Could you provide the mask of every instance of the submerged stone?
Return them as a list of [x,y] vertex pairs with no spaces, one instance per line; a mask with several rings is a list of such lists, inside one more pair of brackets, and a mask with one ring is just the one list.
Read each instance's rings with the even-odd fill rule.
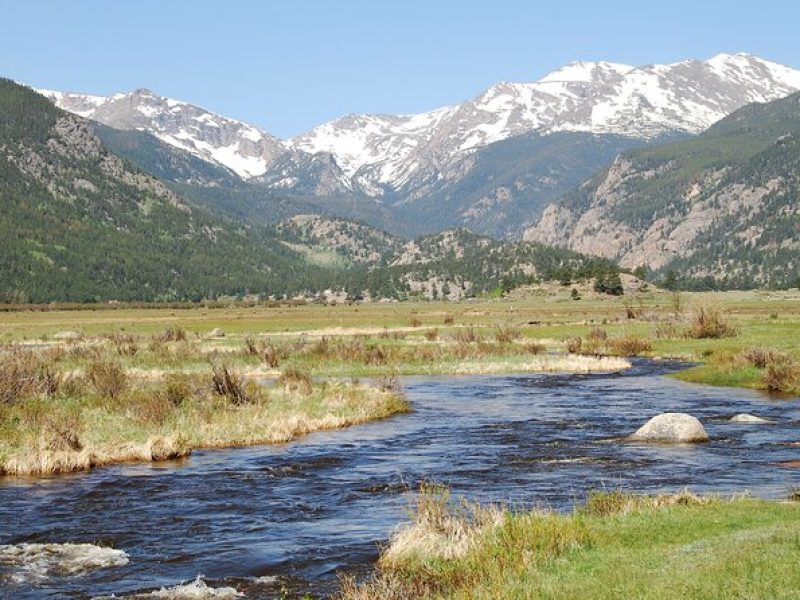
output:
[[751,414],[745,413],[741,413],[734,416],[730,419],[730,422],[743,423],[770,423],[771,421]]
[[685,413],[662,413],[652,418],[644,425],[628,438],[632,441],[639,441],[665,443],[694,443],[708,441],[709,437],[702,424],[696,417]]

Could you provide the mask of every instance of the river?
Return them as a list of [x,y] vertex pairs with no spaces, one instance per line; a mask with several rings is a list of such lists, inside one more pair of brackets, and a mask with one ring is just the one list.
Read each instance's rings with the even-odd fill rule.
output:
[[[403,384],[415,410],[410,414],[344,430],[316,433],[289,444],[197,452],[184,462],[114,466],[76,475],[24,480],[0,479],[0,545],[87,543],[124,550],[126,563],[67,575],[48,555],[0,563],[0,598],[81,598],[149,592],[205,577],[198,587],[234,587],[250,598],[272,598],[279,594],[323,596],[335,589],[338,571],[360,575],[368,572],[394,527],[408,516],[409,492],[426,479],[449,484],[454,494],[476,500],[509,502],[516,507],[539,506],[568,509],[592,488],[621,488],[649,492],[688,488],[698,492],[749,492],[758,496],[778,498],[800,483],[800,470],[780,467],[779,462],[800,459],[800,448],[786,444],[800,439],[800,401],[772,399],[752,391],[686,384],[663,376],[681,367],[677,363],[638,361],[628,372],[615,374],[480,376],[409,378]],[[708,444],[675,447],[632,444],[619,441],[658,412],[689,412],[702,420],[712,439]],[[743,411],[774,420],[773,424],[736,424],[726,419]]]

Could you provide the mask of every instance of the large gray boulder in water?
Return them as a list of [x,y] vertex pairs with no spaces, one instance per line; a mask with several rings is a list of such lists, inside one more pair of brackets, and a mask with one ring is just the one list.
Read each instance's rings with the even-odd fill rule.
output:
[[701,422],[693,416],[683,413],[663,413],[652,418],[644,425],[628,438],[632,441],[637,441],[663,443],[694,443],[708,441],[709,437]]

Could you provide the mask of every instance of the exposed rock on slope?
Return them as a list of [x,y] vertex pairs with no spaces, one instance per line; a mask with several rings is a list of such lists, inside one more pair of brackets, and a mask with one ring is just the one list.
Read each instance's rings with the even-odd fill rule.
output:
[[647,266],[657,271],[673,270],[693,278],[710,277],[724,285],[735,286],[769,283],[781,285],[795,281],[800,262],[800,93],[771,103],[750,105],[721,121],[696,139],[629,152],[618,158],[611,167],[546,209],[538,223],[523,234],[526,240],[567,247],[576,251],[617,260],[625,267]]

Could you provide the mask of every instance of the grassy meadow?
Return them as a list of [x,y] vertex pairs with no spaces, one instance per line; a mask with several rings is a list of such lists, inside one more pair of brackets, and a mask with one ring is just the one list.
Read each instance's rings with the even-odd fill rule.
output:
[[408,598],[501,599],[537,598],[558,599],[586,598],[599,599],[634,598],[641,599],[796,598],[800,583],[800,573],[795,567],[800,557],[800,503],[750,499],[696,496],[686,492],[675,495],[639,496],[613,492],[591,493],[585,504],[564,515],[547,510],[519,512],[496,506],[479,506],[451,500],[444,489],[428,486],[418,495],[411,522],[396,531],[380,557],[377,573],[368,581],[345,580],[340,600],[398,600]]
[[[777,292],[763,291],[675,294],[655,289],[614,298],[583,291],[581,300],[571,300],[568,287],[544,286],[517,290],[507,298],[456,303],[436,302],[338,305],[196,307],[185,309],[135,309],[98,306],[90,310],[9,312],[0,314],[0,342],[9,345],[64,346],[63,364],[80,369],[98,346],[116,345],[117,360],[125,367],[153,377],[170,370],[202,371],[214,357],[224,357],[226,363],[262,376],[277,376],[288,364],[316,376],[366,377],[387,375],[489,373],[571,369],[559,356],[569,352],[584,358],[573,361],[572,370],[596,368],[590,359],[603,356],[674,358],[701,363],[677,376],[695,382],[797,393],[800,384],[792,378],[800,352],[800,291]],[[64,331],[77,333],[80,339],[63,342],[54,337]],[[698,312],[711,313],[711,322],[697,328]],[[209,336],[214,329],[222,330],[224,337]],[[771,366],[773,382],[767,381]]]
[[[583,290],[577,301],[565,286],[519,289],[503,300],[339,305],[272,306],[232,304],[226,307],[148,308],[100,306],[75,310],[46,309],[0,312],[0,475],[40,475],[82,470],[105,464],[180,458],[197,448],[285,442],[312,431],[344,427],[413,410],[401,390],[398,375],[608,371],[628,368],[630,357],[673,358],[698,363],[674,376],[698,383],[747,387],[792,397],[800,394],[800,291],[676,294],[654,290],[609,297]],[[570,514],[475,505],[450,499],[446,489],[428,485],[417,495],[411,522],[396,530],[368,581],[343,580],[341,600],[428,598],[798,598],[800,548],[800,503],[694,496],[689,493],[652,497],[596,492]]]

